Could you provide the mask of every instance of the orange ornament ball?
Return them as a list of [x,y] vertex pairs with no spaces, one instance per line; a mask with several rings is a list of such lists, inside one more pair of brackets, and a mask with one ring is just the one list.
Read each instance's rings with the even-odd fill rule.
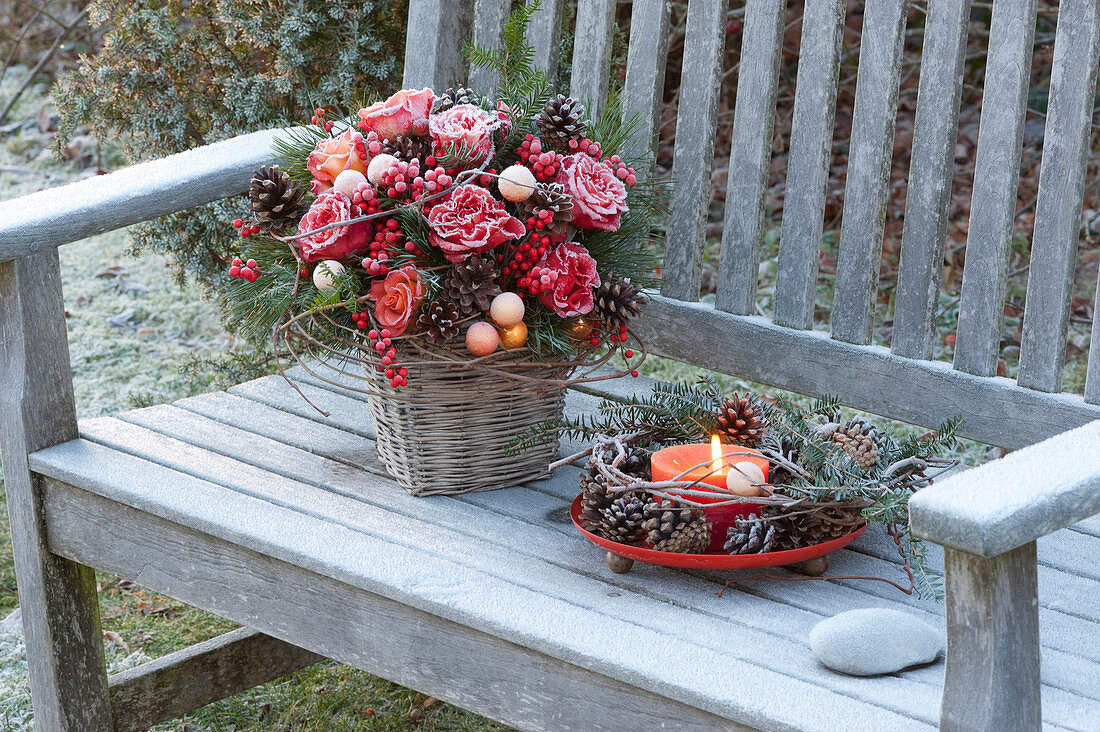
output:
[[494,352],[500,344],[500,336],[496,328],[488,322],[476,322],[469,327],[465,336],[466,347],[475,356],[486,356]]
[[512,326],[504,329],[500,332],[500,341],[501,347],[505,350],[514,350],[524,347],[528,339],[528,330],[526,324],[521,321]]

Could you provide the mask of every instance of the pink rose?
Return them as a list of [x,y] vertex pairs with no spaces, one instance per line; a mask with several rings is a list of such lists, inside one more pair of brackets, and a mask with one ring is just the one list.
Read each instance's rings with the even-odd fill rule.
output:
[[349,127],[343,134],[334,138],[327,138],[319,142],[307,160],[307,167],[313,178],[311,185],[311,192],[316,194],[331,189],[333,182],[339,173],[351,169],[366,174],[366,165],[360,157],[356,148],[363,142],[363,134]]
[[458,263],[475,254],[481,254],[507,241],[523,237],[527,230],[519,220],[508,214],[502,202],[494,198],[486,189],[473,185],[465,185],[455,188],[447,198],[432,207],[427,217],[430,229],[428,238],[432,244],[442,249],[448,261]]
[[471,162],[480,163],[491,154],[493,147],[493,132],[500,126],[501,120],[497,116],[469,103],[455,106],[429,118],[429,129],[432,141],[433,153],[437,156],[442,156],[453,148],[457,152],[464,144],[469,152]]
[[427,120],[435,94],[430,89],[426,88],[419,91],[409,90],[400,90],[383,102],[378,102],[364,109],[359,109],[360,127],[364,134],[374,130],[382,139],[393,139],[399,135],[408,135],[413,129],[418,120]]
[[575,242],[563,242],[541,260],[537,266],[557,273],[556,279],[539,296],[541,303],[560,316],[568,318],[589,313],[594,307],[593,289],[600,287],[601,279],[596,268],[596,262],[585,247]]
[[399,269],[390,271],[382,281],[375,281],[370,288],[369,297],[376,302],[375,316],[379,323],[390,329],[392,335],[399,335],[405,332],[412,318],[416,314],[424,295],[424,288],[419,278],[416,268],[412,265],[407,265]]
[[[336,227],[298,240],[302,259],[307,262],[323,259],[341,259],[360,249],[366,248],[373,235],[370,222],[360,222],[351,225]],[[333,223],[342,222],[358,216],[348,196],[335,191],[328,191],[317,197],[299,224],[299,233],[309,232]]]
[[620,225],[621,214],[628,211],[625,186],[609,165],[597,161],[584,152],[563,159],[557,181],[563,185],[573,201],[573,219],[572,224],[582,229],[599,229],[616,232]]

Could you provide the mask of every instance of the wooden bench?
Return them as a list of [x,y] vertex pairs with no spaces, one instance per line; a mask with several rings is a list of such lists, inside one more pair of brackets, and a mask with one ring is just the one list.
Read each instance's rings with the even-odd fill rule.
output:
[[[37,723],[41,730],[138,730],[327,656],[524,729],[875,730],[1092,730],[1100,726],[1100,524],[1100,414],[1100,326],[1095,325],[1085,397],[1060,393],[1070,269],[1075,249],[1100,31],[1097,0],[1063,0],[1057,34],[1019,380],[994,376],[1036,4],[998,0],[994,10],[960,324],[954,366],[930,360],[969,2],[930,0],[891,349],[869,345],[905,2],[882,0],[866,8],[856,105],[831,331],[813,329],[814,296],[843,7],[839,0],[806,4],[773,319],[753,316],[784,2],[748,0],[717,304],[697,303],[726,2],[716,0],[689,5],[674,173],[678,181],[669,224],[664,285],[643,320],[643,338],[660,354],[804,393],[833,393],[859,408],[926,426],[962,414],[966,436],[1022,450],[927,489],[912,499],[913,529],[945,548],[947,604],[915,600],[879,583],[751,581],[722,590],[724,576],[647,567],[614,576],[568,522],[566,507],[578,489],[572,469],[544,482],[456,498],[411,499],[384,475],[376,459],[368,410],[357,397],[294,372],[301,388],[332,416],[324,419],[276,376],[169,405],[76,423],[56,249],[65,242],[242,192],[253,168],[266,161],[271,132],[261,132],[0,205],[0,438]],[[109,679],[104,669],[93,566],[245,625],[245,629]],[[866,606],[899,607],[947,628],[947,663],[869,680],[832,673],[815,662],[805,639],[813,623],[836,612]],[[480,41],[502,14],[505,0],[476,0],[476,23],[463,2],[412,0],[405,85],[444,87],[464,77],[454,35],[430,28],[473,28]],[[625,92],[626,109],[643,119],[642,147],[655,129],[668,29],[668,0],[634,0]],[[614,0],[579,0],[572,92],[600,103],[606,94]],[[888,576],[898,570],[894,546],[870,530],[831,562],[835,574]],[[538,28],[554,28],[562,3],[548,0],[536,19]],[[535,45],[540,64],[555,66],[550,32]],[[593,408],[596,396],[575,392],[568,405],[575,413]],[[607,389],[647,388],[634,380]]]

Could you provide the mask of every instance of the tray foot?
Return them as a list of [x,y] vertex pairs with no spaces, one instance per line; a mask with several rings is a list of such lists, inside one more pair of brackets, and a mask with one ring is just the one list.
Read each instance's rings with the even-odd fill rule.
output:
[[605,560],[608,567],[611,571],[618,574],[622,574],[630,571],[634,564],[634,560],[621,556],[609,551],[606,554]]
[[830,564],[828,555],[818,557],[787,565],[784,567],[793,572],[809,576],[822,576],[828,569]]

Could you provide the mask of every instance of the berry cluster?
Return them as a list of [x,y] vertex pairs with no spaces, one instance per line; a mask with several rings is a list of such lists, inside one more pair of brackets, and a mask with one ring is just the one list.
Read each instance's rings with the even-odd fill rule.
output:
[[379,366],[383,371],[391,386],[395,388],[407,385],[408,370],[400,366],[400,362],[396,359],[396,350],[392,347],[391,333],[387,328],[379,331],[371,329],[367,334],[373,349],[381,355]]
[[255,282],[262,273],[262,271],[254,259],[250,259],[245,262],[239,258],[235,258],[232,262],[228,272],[231,277],[238,278],[250,282]]
[[563,157],[560,153],[545,148],[540,138],[528,133],[516,152],[525,165],[531,169],[538,181],[545,182],[553,180],[560,170]]
[[586,138],[581,140],[569,140],[568,145],[571,152],[583,152],[598,160],[601,158],[601,148],[600,144]]
[[260,233],[262,229],[260,226],[253,223],[249,225],[245,225],[241,218],[233,219],[232,225],[239,230],[241,237],[246,238],[252,235]]
[[515,275],[517,279],[517,287],[523,290],[528,290],[533,283],[531,277],[532,269],[541,260],[550,247],[549,238],[533,235],[530,240],[520,245],[504,266],[502,272],[505,277]]
[[333,122],[325,119],[326,113],[323,108],[316,108],[310,121],[314,125],[323,127],[326,131],[331,132],[333,126]]
[[391,258],[391,252],[403,249],[410,252],[418,249],[413,242],[407,242],[398,222],[395,218],[390,218],[382,222],[378,222],[372,239],[369,244],[369,254],[362,262],[363,267],[372,275],[384,275],[389,272],[388,262]]
[[632,188],[637,184],[637,181],[634,169],[627,166],[617,154],[603,160],[604,163],[610,166],[615,175],[627,185]]
[[558,271],[536,266],[532,266],[527,273],[517,281],[517,286],[533,295],[538,295],[545,290],[552,286],[559,276]]

